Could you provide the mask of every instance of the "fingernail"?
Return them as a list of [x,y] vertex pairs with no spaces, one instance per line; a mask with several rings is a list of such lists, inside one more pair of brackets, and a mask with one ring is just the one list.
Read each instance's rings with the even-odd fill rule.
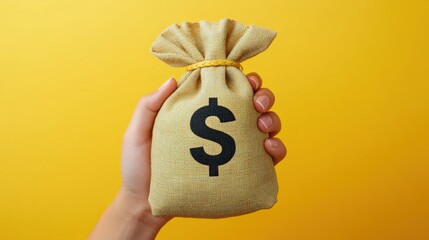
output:
[[259,86],[259,82],[257,78],[258,77],[256,77],[252,75],[249,76],[250,81],[254,84],[254,88],[257,89]]
[[273,122],[272,121],[271,117],[267,116],[268,115],[264,115],[260,117],[258,121],[267,129],[271,129],[269,128],[271,127]]
[[263,95],[264,96],[261,96],[256,99],[256,103],[264,110],[266,110],[268,108],[269,104],[269,98],[267,96]]
[[268,139],[269,145],[271,148],[277,148],[279,145],[277,141],[273,139]]
[[173,78],[174,80],[174,77],[172,77],[170,78],[159,87],[158,90],[163,90],[168,84]]

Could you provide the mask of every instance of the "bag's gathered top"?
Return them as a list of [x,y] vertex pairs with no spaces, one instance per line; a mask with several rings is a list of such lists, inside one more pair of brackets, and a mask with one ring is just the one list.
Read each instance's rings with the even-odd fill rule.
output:
[[191,71],[200,68],[217,66],[233,66],[243,71],[243,68],[240,63],[231,60],[225,59],[218,59],[216,60],[207,60],[199,62],[196,63],[188,66],[186,68],[187,71]]

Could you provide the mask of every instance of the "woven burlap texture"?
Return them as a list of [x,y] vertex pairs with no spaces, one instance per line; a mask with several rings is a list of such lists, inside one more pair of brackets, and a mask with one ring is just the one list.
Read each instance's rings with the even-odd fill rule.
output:
[[[178,89],[165,101],[156,118],[153,130],[151,157],[151,180],[149,200],[154,216],[173,216],[211,218],[216,218],[240,215],[271,207],[276,203],[278,188],[276,175],[271,157],[266,152],[262,143],[269,136],[261,132],[257,126],[257,120],[260,115],[255,109],[253,103],[253,91],[244,73],[234,66],[218,66],[197,69],[185,72],[178,81]],[[203,21],[174,24],[161,33],[151,47],[151,53],[172,67],[183,67],[205,60],[226,59],[241,62],[262,52],[269,46],[276,36],[276,32],[252,25],[246,26],[231,19],[222,19],[216,22]],[[236,152],[229,162],[219,167],[219,176],[209,176],[209,167],[196,161],[190,153],[190,148],[203,147],[206,154],[217,155],[222,151],[221,145],[195,135],[190,129],[190,119],[197,110],[209,104],[209,98],[218,98],[218,105],[225,107],[233,113],[236,120],[222,123],[214,116],[208,117],[203,124],[228,134],[235,140]]]

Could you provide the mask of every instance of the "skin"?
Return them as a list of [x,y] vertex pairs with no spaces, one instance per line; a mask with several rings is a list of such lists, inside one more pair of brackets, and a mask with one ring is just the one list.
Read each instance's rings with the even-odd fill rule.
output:
[[[121,159],[121,163],[122,185],[114,200],[106,210],[93,230],[88,239],[103,239],[101,240],[118,239],[124,240],[129,239],[154,239],[159,231],[173,217],[156,217],[152,215],[150,206],[148,201],[150,181],[150,165],[151,163],[150,154],[152,139],[152,130],[155,118],[164,101],[177,89],[177,83],[174,78],[170,78],[156,91],[141,98],[138,103],[128,127],[124,135]],[[268,110],[273,106],[275,99],[274,95],[269,89],[261,88],[262,84],[262,80],[258,74],[252,72],[247,75],[247,78],[254,91],[254,96],[253,100],[255,109],[262,114],[257,121],[257,125],[260,131],[269,134],[269,138],[265,139],[263,143],[266,151],[272,158],[275,165],[279,163],[286,155],[287,151],[285,146],[282,141],[274,136],[281,130],[281,123],[277,114]]]

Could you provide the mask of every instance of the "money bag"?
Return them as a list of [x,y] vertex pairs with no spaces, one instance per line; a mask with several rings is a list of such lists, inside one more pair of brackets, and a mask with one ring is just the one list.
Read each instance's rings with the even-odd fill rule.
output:
[[265,151],[263,142],[268,136],[257,128],[257,120],[260,115],[255,109],[253,102],[253,90],[242,70],[240,63],[264,51],[276,37],[276,32],[252,25],[246,26],[234,20],[225,18],[215,22],[204,21],[194,22],[186,22],[171,25],[158,36],[150,50],[156,57],[173,67],[186,67],[186,70],[178,81],[178,88],[164,103],[157,115],[152,132],[151,165],[151,180],[149,198],[153,216],[174,216],[204,218],[218,218],[234,216],[250,213],[258,210],[271,208],[277,201],[278,185],[272,158]]

